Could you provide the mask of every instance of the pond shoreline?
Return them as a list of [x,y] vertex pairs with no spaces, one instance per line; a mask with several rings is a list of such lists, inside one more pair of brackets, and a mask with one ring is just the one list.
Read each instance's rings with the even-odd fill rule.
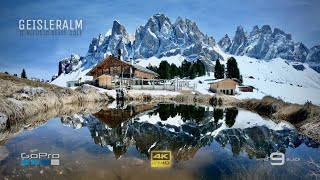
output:
[[269,96],[267,96],[260,100],[254,99],[248,99],[236,102],[234,105],[237,107],[256,112],[260,115],[268,117],[273,119],[277,119],[286,121],[290,123],[301,133],[314,139],[315,141],[320,142],[320,131],[319,133],[320,125],[320,107],[311,103],[312,102],[307,102],[303,105],[288,103],[276,98]]
[[[127,167],[124,178],[131,177],[138,172],[142,173],[135,179],[140,179],[146,176],[145,171],[157,176],[159,171],[150,167],[150,158],[153,150],[171,150],[172,164],[170,173],[180,170],[194,174],[198,171],[199,164],[210,168],[210,173],[221,173],[225,171],[215,168],[220,162],[232,172],[229,177],[239,177],[236,167],[244,167],[239,171],[247,171],[247,167],[263,166],[273,167],[267,162],[263,163],[259,160],[269,157],[271,152],[283,152],[289,157],[301,158],[296,175],[305,175],[306,169],[301,169],[301,163],[307,163],[309,158],[316,158],[320,146],[311,139],[298,133],[290,124],[285,122],[277,123],[262,117],[256,113],[234,107],[221,107],[215,108],[211,106],[180,103],[143,103],[128,101],[115,101],[108,105],[92,103],[92,107],[85,106],[75,110],[71,105],[68,110],[64,108],[60,111],[45,112],[29,119],[26,123],[27,128],[17,136],[12,137],[0,146],[1,157],[2,161],[0,174],[9,179],[17,177],[24,177],[29,172],[28,178],[37,179],[45,179],[57,175],[63,179],[90,177],[97,179],[110,177],[117,170],[117,174],[123,174],[123,167]],[[42,152],[59,153],[61,165],[51,168],[40,166],[21,167],[19,158],[23,152],[38,153]],[[277,174],[276,166],[269,174]],[[206,174],[201,172],[197,178],[198,180]],[[40,120],[39,124],[28,124]],[[100,176],[99,171],[103,175],[107,172],[106,176]],[[291,171],[293,165],[288,163]],[[128,169],[132,172],[128,177]],[[264,172],[258,176],[263,176]]]
[[[1,129],[6,129],[10,126],[26,120],[36,116],[40,113],[49,111],[52,109],[63,111],[67,109],[79,109],[88,103],[107,103],[113,100],[113,97],[95,87],[87,85],[81,86],[74,90],[53,85],[23,79],[1,73],[0,74],[0,125]],[[189,91],[182,91],[175,94],[154,95],[142,93],[140,94],[132,94],[128,93],[124,100],[128,101],[144,103],[176,103],[191,104],[210,105],[220,107],[233,106],[256,112],[261,115],[272,119],[276,119],[288,121],[296,127],[300,133],[311,137],[318,142],[320,142],[320,132],[317,130],[320,129],[320,107],[309,103],[302,105],[287,103],[275,98],[267,96],[261,100],[253,99],[249,99],[239,100],[232,97],[219,94],[213,96],[209,95],[205,95]]]
[[111,101],[113,98],[106,94],[101,92],[97,89],[90,86],[84,85],[79,87],[75,90],[68,88],[64,88],[53,85],[20,78],[13,76],[0,73],[0,130],[8,128],[12,125],[29,118],[42,112],[46,112],[52,109],[68,109],[67,106],[72,106],[76,109],[84,104],[92,102],[94,103]]
[[262,100],[256,99],[245,99],[241,100],[233,98],[232,96],[228,96],[219,94],[212,96],[208,95],[204,95],[199,93],[192,94],[188,93],[183,93],[174,96],[170,95],[161,95],[153,96],[149,94],[142,94],[138,96],[130,96],[126,99],[130,101],[147,102],[160,102],[194,104],[211,105],[215,107],[223,106],[224,107],[229,106],[233,106],[247,110],[255,112],[262,116],[278,121],[286,121],[292,124],[300,133],[308,136],[314,139],[315,141],[320,142],[320,107],[311,103],[312,102],[307,102],[303,105],[288,103],[280,99],[275,98],[270,96],[265,96]]

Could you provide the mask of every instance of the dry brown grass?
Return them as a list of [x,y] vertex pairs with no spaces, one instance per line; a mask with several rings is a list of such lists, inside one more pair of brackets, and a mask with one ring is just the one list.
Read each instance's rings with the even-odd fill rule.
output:
[[240,101],[235,104],[238,107],[257,112],[258,114],[274,119],[278,119],[287,121],[294,125],[294,126],[300,130],[300,132],[312,138],[318,142],[320,142],[320,131],[319,133],[320,125],[320,107],[312,104],[313,103],[307,102],[303,105],[287,103],[280,99],[274,98],[275,97],[265,96],[262,100],[252,99]]
[[12,94],[12,92],[16,92],[24,86],[41,87],[47,90],[53,90],[51,91],[62,89],[64,88],[58,86],[46,83],[42,83],[37,81],[34,81],[26,79],[21,78],[3,73],[0,73],[0,97],[5,97]]
[[241,108],[243,108],[249,110],[255,111],[261,115],[266,116],[270,116],[275,113],[282,107],[283,107],[285,103],[283,101],[270,96],[265,96],[262,100],[254,99],[246,99],[248,100],[239,101],[236,105]]
[[192,94],[190,93],[194,91],[191,90],[180,90],[179,92],[183,94]]
[[[68,88],[64,88],[49,84],[23,79],[13,76],[1,73],[0,74],[0,111],[8,116],[8,123],[9,125],[38,113],[47,111],[53,108],[62,108],[66,105],[72,104],[76,106],[80,106],[88,102],[104,102],[110,100],[106,94],[101,94],[94,90],[90,90],[85,93],[81,92],[81,89],[74,91]],[[26,99],[22,100],[20,98],[24,93],[19,92],[26,86],[33,88],[38,87],[44,88],[45,92],[38,94],[28,95]]]

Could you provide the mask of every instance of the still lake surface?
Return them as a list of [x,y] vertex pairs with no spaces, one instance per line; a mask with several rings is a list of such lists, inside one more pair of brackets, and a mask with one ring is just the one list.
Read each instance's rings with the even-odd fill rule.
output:
[[[0,162],[0,179],[136,179],[273,179],[317,179],[315,175],[320,173],[320,169],[315,165],[320,163],[320,145],[308,137],[298,134],[292,125],[282,121],[278,122],[264,118],[255,113],[235,108],[222,108],[177,104],[141,104],[121,105],[113,103],[92,114],[78,114],[50,119],[38,127],[25,129],[0,145],[0,152],[8,154]],[[21,153],[32,154],[42,153],[59,154],[60,166],[21,166]],[[152,150],[171,150],[173,163],[171,168],[151,168],[149,155]],[[273,166],[268,158],[272,152],[281,152],[285,154],[285,163],[281,166]]]

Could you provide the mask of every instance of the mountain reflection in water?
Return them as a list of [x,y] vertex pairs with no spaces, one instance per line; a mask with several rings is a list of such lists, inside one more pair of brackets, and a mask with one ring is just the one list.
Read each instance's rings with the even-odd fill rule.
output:
[[[133,104],[129,105],[112,103],[108,105],[100,106],[89,109],[85,106],[79,111],[72,111],[59,114],[59,118],[52,118],[56,113],[42,114],[37,118],[26,120],[28,127],[24,128],[26,124],[18,124],[5,131],[1,132],[7,140],[0,146],[0,179],[139,179],[191,179],[283,179],[313,179],[315,173],[320,174],[319,161],[319,144],[305,136],[299,135],[291,125],[282,121],[275,122],[264,118],[255,113],[231,107],[225,108],[218,108],[178,104]],[[60,153],[60,166],[20,166],[21,153],[41,153],[39,152]],[[150,167],[149,155],[152,150],[171,150],[173,157],[172,168],[160,169]],[[282,166],[272,166],[270,162],[264,161],[271,153],[277,151],[284,152],[287,158],[301,158],[300,162],[287,162]],[[20,132],[11,135],[10,133]]]
[[251,112],[240,110],[236,108],[212,109],[200,106],[171,104],[142,104],[138,105],[129,105],[124,107],[110,108],[104,108],[95,114],[83,116],[77,115],[70,117],[62,117],[61,122],[66,125],[76,128],[88,128],[95,143],[110,149],[114,153],[116,160],[125,154],[130,146],[135,146],[139,153],[149,156],[150,150],[171,150],[175,162],[185,161],[193,158],[198,150],[215,142],[219,143],[223,147],[229,144],[234,155],[238,155],[242,152],[247,154],[250,159],[254,157],[259,158],[266,158],[273,152],[279,151],[285,153],[288,147],[296,148],[302,144],[312,148],[319,148],[319,144],[291,129],[290,125],[282,122],[278,124],[270,120],[264,119]]

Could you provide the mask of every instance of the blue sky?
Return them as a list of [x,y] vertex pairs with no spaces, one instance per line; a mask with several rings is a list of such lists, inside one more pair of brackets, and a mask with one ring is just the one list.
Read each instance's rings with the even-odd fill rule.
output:
[[[294,40],[303,42],[310,48],[315,45],[320,44],[320,0],[259,0],[253,1],[247,0],[243,1],[237,0],[207,0],[203,1],[187,0],[164,0],[160,1],[150,0],[138,0],[134,1],[130,0],[125,1],[115,0],[100,1],[100,0],[81,1],[75,0],[57,0],[53,1],[31,0],[27,1],[21,0],[12,0],[8,1],[1,1],[0,12],[1,17],[0,22],[0,71],[20,74],[23,68],[25,68],[29,77],[38,77],[48,79],[57,72],[59,59],[69,57],[71,53],[85,55],[88,49],[89,44],[92,38],[104,33],[111,27],[114,20],[118,20],[125,26],[129,33],[133,33],[140,25],[144,25],[153,14],[160,13],[165,13],[173,23],[178,16],[187,17],[196,22],[202,32],[214,37],[217,41],[227,33],[229,37],[233,37],[237,26],[242,25],[246,31],[250,31],[254,25],[260,25],[269,24],[273,28],[278,27],[288,33],[291,33]],[[83,19],[83,31],[81,36],[19,36],[18,23],[19,19]]]

